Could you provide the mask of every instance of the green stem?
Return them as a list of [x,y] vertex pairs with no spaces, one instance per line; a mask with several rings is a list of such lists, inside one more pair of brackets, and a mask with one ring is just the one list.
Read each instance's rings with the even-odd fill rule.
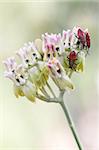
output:
[[56,97],[53,91],[48,82],[46,84],[52,94],[55,99]]
[[[56,97],[53,91],[48,82],[46,82],[46,84],[52,94],[55,99]],[[38,71],[41,72],[39,65],[37,65]],[[43,89],[44,89],[44,88],[43,87]]]
[[41,100],[44,101],[48,102],[51,103],[49,102],[59,103],[63,109],[64,112],[67,119],[68,123],[73,135],[77,145],[79,149],[79,150],[83,150],[83,146],[81,145],[80,140],[77,133],[72,119],[68,109],[67,104],[66,106],[63,100],[64,92],[66,91],[62,90],[64,91],[60,91],[59,97],[57,99],[56,97],[52,98],[48,97],[38,94],[36,94],[36,97]]
[[57,99],[58,98],[49,98],[48,96],[48,98],[40,94],[36,94],[36,96],[35,94],[36,98],[40,99],[41,101],[50,102],[48,103],[54,102],[55,103],[59,103]]
[[46,91],[44,87],[43,87],[40,89],[41,91],[46,97],[50,97]]
[[75,139],[77,145],[79,149],[79,150],[83,150],[83,148],[81,144],[77,133],[75,129],[73,121],[70,114],[67,106],[65,105],[63,100],[59,102],[61,106],[62,107],[68,122],[70,128]]
[[68,75],[69,77],[70,79],[74,71],[72,70],[71,70]]

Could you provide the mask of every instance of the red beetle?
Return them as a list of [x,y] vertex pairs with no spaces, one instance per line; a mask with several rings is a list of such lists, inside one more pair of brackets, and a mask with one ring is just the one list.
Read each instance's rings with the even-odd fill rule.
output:
[[84,32],[80,29],[78,29],[78,38],[81,42],[84,46],[85,44],[85,39]]
[[90,37],[87,31],[86,35],[86,39],[87,47],[90,48]]
[[88,32],[84,32],[80,29],[78,29],[78,38],[83,45],[84,47],[86,42],[88,48],[90,48],[90,37]]
[[69,68],[74,69],[75,69],[76,65],[75,62],[77,59],[77,53],[75,51],[71,51],[68,57],[69,61]]

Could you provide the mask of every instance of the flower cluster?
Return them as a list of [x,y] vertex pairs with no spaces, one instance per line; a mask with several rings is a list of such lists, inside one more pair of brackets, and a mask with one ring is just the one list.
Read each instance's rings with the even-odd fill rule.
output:
[[[4,63],[6,67],[5,76],[9,78],[13,81],[14,85],[14,92],[16,96],[17,97],[22,96],[26,96],[29,100],[34,101],[36,97],[43,99],[45,99],[49,96],[45,89],[45,86],[48,86],[53,95],[54,96],[55,96],[50,86],[49,79],[50,77],[60,90],[74,89],[74,86],[70,78],[73,72],[81,72],[84,70],[85,58],[88,53],[88,51],[90,47],[90,37],[88,31],[89,30],[84,30],[79,27],[75,27],[71,30],[64,31],[66,30],[64,30],[62,34],[49,34],[47,33],[43,34],[41,39],[34,40],[36,41],[34,42],[30,42],[26,44],[24,44],[24,46],[18,50],[17,55],[20,59],[22,63],[21,64],[17,64],[15,60],[15,58],[11,57],[4,61]],[[42,92],[42,94],[38,93]]]

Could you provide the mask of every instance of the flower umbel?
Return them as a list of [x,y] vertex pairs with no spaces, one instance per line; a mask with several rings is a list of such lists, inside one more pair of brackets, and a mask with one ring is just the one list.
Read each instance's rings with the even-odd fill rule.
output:
[[[21,61],[21,64],[17,64],[14,57],[9,58],[3,62],[6,68],[4,75],[8,78],[13,81],[14,93],[17,98],[20,96],[24,96],[33,103],[37,98],[43,101],[59,103],[62,107],[66,116],[73,135],[78,146],[79,150],[83,150],[77,134],[75,130],[69,113],[67,108],[64,103],[63,98],[64,92],[68,90],[72,90],[74,89],[74,85],[71,79],[72,74],[75,72],[83,72],[85,67],[85,59],[89,51],[90,45],[90,36],[87,29],[85,30],[79,27],[75,27],[71,30],[66,30],[68,31],[63,30],[62,35],[60,33],[58,34],[50,34],[46,33],[42,35],[41,39],[37,39],[33,42],[34,41],[23,44],[25,45],[17,51],[17,55]],[[51,85],[52,81],[58,88],[60,93],[57,97],[55,91]],[[50,90],[50,95],[46,89],[46,87]]]
[[[84,30],[79,27],[75,27],[71,30],[63,31],[62,36],[59,32],[59,34],[50,34],[46,33],[42,35],[42,40],[40,39],[35,42],[31,42],[25,43],[23,47],[18,50],[16,54],[18,55],[21,60],[22,64],[17,65],[17,64],[14,58],[8,58],[4,63],[6,67],[5,76],[11,79],[14,84],[15,94],[18,98],[18,95],[25,96],[30,99],[35,98],[33,97],[38,97],[39,92],[37,91],[41,90],[43,95],[40,96],[45,96],[45,100],[48,95],[45,89],[46,84],[47,85],[55,98],[55,94],[53,94],[52,90],[49,83],[49,78],[51,78],[56,85],[60,90],[74,89],[74,86],[72,81],[71,80],[71,74],[74,72],[83,72],[85,64],[85,57],[90,47],[90,37],[87,29],[85,30]],[[39,45],[38,43],[37,41],[39,41]]]

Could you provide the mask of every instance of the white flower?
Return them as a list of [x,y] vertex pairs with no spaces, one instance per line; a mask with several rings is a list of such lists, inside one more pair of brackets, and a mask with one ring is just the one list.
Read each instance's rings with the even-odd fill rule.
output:
[[71,80],[66,74],[63,67],[62,66],[59,61],[55,58],[52,59],[54,60],[49,61],[48,65],[49,71],[50,69],[50,74],[52,78],[55,82],[58,87],[62,90],[70,88],[68,89],[74,89],[74,86]]
[[[47,86],[51,92],[54,97],[56,97],[54,93],[49,84],[50,79],[48,82],[48,80],[50,76],[60,90],[74,89],[74,86],[70,78],[73,72],[83,72],[85,67],[85,57],[87,54],[89,50],[90,46],[90,36],[88,32],[88,30],[84,30],[79,27],[75,27],[71,30],[63,31],[62,36],[59,32],[59,34],[50,34],[46,33],[42,35],[42,39],[38,39],[33,42],[29,42],[25,44],[22,48],[21,47],[17,53],[17,54],[21,60],[22,64],[18,65],[17,64],[14,58],[8,58],[4,63],[6,67],[5,76],[9,78],[13,81],[14,85],[14,92],[16,96],[17,97],[22,96],[26,96],[29,100],[34,101],[36,97],[40,98],[44,100],[48,97],[49,99],[49,96],[45,89],[45,86]],[[45,97],[41,95],[39,95],[39,89]]]
[[13,73],[17,65],[14,57],[11,57],[9,58],[5,61],[2,62],[5,64],[7,71],[12,71]]
[[69,50],[70,52],[71,44],[71,38],[72,34],[71,30],[66,30],[68,31],[63,30],[62,41],[63,39],[64,48],[65,50]]
[[68,31],[63,30],[62,40],[63,40],[65,50],[68,51],[74,50],[78,50],[78,51],[82,50],[86,53],[86,51],[83,50],[85,50],[89,51],[88,50],[90,47],[90,37],[87,29],[85,30],[81,29],[83,28],[77,27],[75,27],[71,30],[66,30]]
[[86,35],[84,30],[79,27],[74,27],[72,31],[71,44],[71,48],[78,49],[78,50],[82,50],[87,48],[86,45],[87,47],[86,42]]
[[44,59],[45,60],[53,59],[53,57],[57,57],[61,55],[62,55],[64,49],[61,35],[60,33],[58,34],[50,34],[50,35],[47,33],[44,34],[46,35],[42,35],[43,45]]
[[40,88],[44,86],[45,86],[46,83],[48,79],[49,74],[48,73],[48,69],[46,65],[45,66],[45,62],[41,61],[41,56],[38,51],[34,45],[34,43],[32,42],[27,43],[29,44],[25,44],[25,46],[18,51],[17,54],[22,58],[23,62],[23,66],[28,74],[29,78],[28,78],[34,85],[35,83],[36,88]]
[[41,60],[41,56],[33,42],[30,42],[27,44],[28,43],[24,44],[24,47],[19,49],[19,52],[18,50],[17,54],[22,60],[23,65],[25,68],[32,67],[40,58]]
[[[35,86],[28,80],[28,75],[25,71],[25,70],[22,65],[17,65],[15,61],[15,60],[14,58],[12,62],[12,58],[8,58],[5,62],[4,60],[5,67],[6,65],[7,71],[5,72],[5,76],[9,78],[13,81],[14,85],[14,92],[16,96],[16,97],[21,96],[26,96],[29,100],[34,101],[35,99],[36,90],[37,90]],[[14,68],[14,72],[13,70]]]

